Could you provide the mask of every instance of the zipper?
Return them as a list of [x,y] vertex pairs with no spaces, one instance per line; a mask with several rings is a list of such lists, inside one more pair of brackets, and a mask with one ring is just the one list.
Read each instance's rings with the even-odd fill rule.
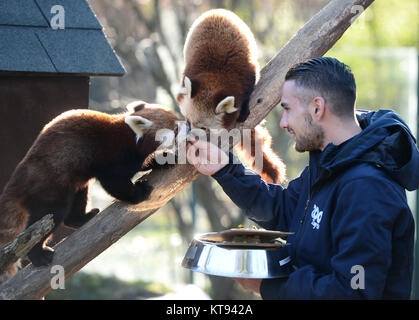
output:
[[297,256],[299,240],[300,240],[305,229],[304,229],[306,217],[307,215],[307,211],[311,202],[313,196],[313,192],[311,184],[311,178],[310,165],[308,169],[309,185],[309,199],[307,199],[306,203],[303,217],[300,220],[300,230],[301,230],[298,234],[298,238],[295,239],[295,249],[294,260],[296,263],[297,259]]
[[310,196],[306,203],[305,210],[303,217],[300,220],[300,229],[301,231],[299,233],[295,243],[295,251],[294,260],[297,261],[297,257],[299,240],[300,240],[304,232],[305,228],[305,222],[307,214],[307,211],[310,204],[312,198],[312,194],[310,194]]
[[303,216],[300,220],[300,224],[304,224],[304,222],[306,218],[307,214],[307,210],[310,204],[312,197],[311,193],[309,197],[309,198],[306,202],[305,208],[305,212]]

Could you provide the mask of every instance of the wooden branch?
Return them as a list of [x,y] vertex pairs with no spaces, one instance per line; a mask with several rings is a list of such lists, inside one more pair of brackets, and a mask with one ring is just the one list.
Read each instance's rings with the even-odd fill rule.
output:
[[[158,170],[151,173],[147,178],[154,187],[150,199],[136,206],[128,206],[122,203],[114,203],[90,221],[84,226],[55,247],[55,255],[52,265],[60,265],[64,267],[66,277],[70,276],[107,248],[135,226],[164,205],[177,193],[198,177],[199,173],[190,165],[176,165],[172,170]],[[333,0],[300,30],[267,66],[262,70],[261,77],[251,97],[250,105],[251,113],[248,119],[242,127],[251,128],[257,125],[278,104],[285,74],[290,67],[297,63],[316,56],[320,56],[327,52],[342,35],[357,15],[357,10],[353,11],[354,6],[362,6],[365,10],[374,0]],[[39,299],[45,295],[51,290],[50,281],[52,275],[49,267],[35,268],[30,264],[14,277],[3,284],[0,288],[0,299]]]
[[179,177],[185,169],[183,165],[179,165],[165,172],[163,170],[152,172],[147,178],[151,184],[155,186],[156,190],[152,192],[151,199],[136,206],[131,206],[121,202],[115,202],[91,220],[81,228],[70,235],[63,241],[54,246],[55,253],[52,265],[44,267],[36,267],[29,265],[0,286],[0,299],[40,299],[52,290],[50,283],[55,274],[51,274],[51,267],[55,265],[63,266],[66,279],[79,270],[133,228],[161,207],[191,181],[197,177],[198,173],[189,165],[184,165],[189,167],[188,173],[183,176]]
[[148,216],[156,210],[150,210],[146,212],[128,211],[125,205],[118,202],[110,206],[90,221],[82,228],[74,232],[63,241],[56,245],[53,261],[50,266],[40,267],[35,267],[31,264],[19,272],[12,278],[5,282],[0,288],[0,299],[40,299],[48,293],[51,289],[51,279],[57,274],[51,273],[51,268],[56,265],[64,267],[65,277],[69,277],[119,239]]
[[25,256],[41,239],[51,231],[54,225],[53,218],[52,214],[48,214],[38,221],[20,233],[16,239],[10,243],[6,245],[0,249],[0,274],[4,272],[7,268],[9,266],[17,261],[21,258]]

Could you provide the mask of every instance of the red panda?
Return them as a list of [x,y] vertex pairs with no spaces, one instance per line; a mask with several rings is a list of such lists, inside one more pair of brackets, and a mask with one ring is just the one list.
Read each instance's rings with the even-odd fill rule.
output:
[[[0,196],[0,247],[10,242],[26,227],[32,224],[47,214],[52,213],[55,227],[62,222],[69,227],[78,228],[97,214],[100,210],[94,209],[86,213],[86,206],[88,190],[88,181],[92,178],[96,178],[110,195],[120,200],[132,203],[138,203],[147,199],[153,188],[144,181],[131,182],[131,178],[138,172],[161,167],[153,159],[153,154],[159,146],[159,142],[155,140],[156,131],[162,128],[175,129],[178,118],[171,112],[161,107],[140,101],[127,106],[129,112],[113,115],[91,110],[73,110],[65,112],[54,119],[45,126],[23,159],[16,168]],[[46,265],[52,261],[53,250],[46,245],[48,235],[29,252],[28,257],[35,266]],[[17,273],[18,262],[0,276],[0,283]]]
[[[184,47],[185,68],[181,84],[181,89],[177,97],[181,112],[192,127],[204,129],[232,129],[239,122],[245,121],[249,114],[249,99],[259,75],[259,66],[257,60],[257,45],[252,33],[246,24],[236,15],[232,12],[224,9],[215,9],[202,14],[193,24],[188,33]],[[251,133],[252,138],[251,145],[256,146],[255,139],[260,139],[263,147],[263,167],[262,171],[255,164],[255,153],[260,150],[242,150],[249,147],[242,144],[238,145],[246,156],[244,160],[268,182],[281,183],[285,178],[285,165],[271,148],[271,138],[269,132],[261,126],[257,126]]]

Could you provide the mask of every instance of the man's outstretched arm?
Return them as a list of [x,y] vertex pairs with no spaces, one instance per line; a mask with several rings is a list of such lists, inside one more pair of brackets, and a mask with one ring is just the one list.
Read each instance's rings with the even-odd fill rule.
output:
[[263,181],[260,176],[251,170],[243,166],[231,153],[227,154],[215,145],[205,141],[197,141],[188,146],[187,153],[188,161],[194,165],[198,171],[206,175],[210,175],[220,184],[224,191],[236,205],[245,211],[247,216],[264,228],[269,229],[288,230],[288,224],[291,215],[300,195],[300,188],[303,179],[301,177],[295,180],[291,181],[287,189],[285,189],[279,185],[269,184]]

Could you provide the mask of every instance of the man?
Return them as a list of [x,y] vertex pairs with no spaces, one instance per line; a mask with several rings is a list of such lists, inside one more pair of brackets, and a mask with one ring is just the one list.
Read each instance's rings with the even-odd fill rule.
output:
[[[234,161],[232,154],[227,155],[210,143],[199,141],[189,146],[187,156],[199,171],[215,178],[229,197],[254,221],[266,229],[295,232],[287,240],[290,244],[287,248],[294,270],[286,279],[237,279],[244,288],[258,292],[265,299],[408,299],[410,295],[413,269],[414,221],[406,199],[405,189],[416,190],[419,184],[419,153],[413,136],[407,126],[397,114],[389,109],[375,112],[355,112],[356,87],[353,75],[347,66],[335,59],[329,58],[316,58],[291,68],[286,76],[280,103],[284,110],[280,123],[281,127],[293,135],[296,150],[300,152],[309,151],[309,164],[298,178],[291,181],[286,189],[278,185],[267,184],[258,176]],[[207,164],[206,159],[215,155],[220,158],[220,162]]]

